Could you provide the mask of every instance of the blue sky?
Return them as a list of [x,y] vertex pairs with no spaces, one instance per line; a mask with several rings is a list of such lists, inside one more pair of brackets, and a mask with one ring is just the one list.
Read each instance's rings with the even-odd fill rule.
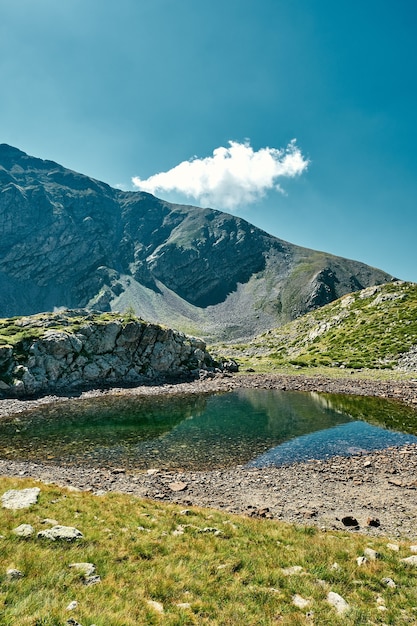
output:
[[[415,0],[338,0],[116,0],[0,0],[0,139],[35,156],[54,160],[65,166],[126,189],[134,189],[132,178],[144,180],[170,170],[192,158],[202,169],[213,164],[213,151],[224,147],[230,166],[230,142],[251,152],[239,172],[247,171],[253,193],[245,196],[245,175],[238,179],[225,175],[214,193],[202,193],[196,198],[184,195],[180,185],[155,194],[171,200],[229,210],[284,240],[369,263],[403,279],[417,281],[417,112],[417,5]],[[293,178],[286,171],[259,188],[253,157],[273,150],[279,166],[290,144],[305,164]],[[238,198],[237,204],[231,207],[230,198]]]

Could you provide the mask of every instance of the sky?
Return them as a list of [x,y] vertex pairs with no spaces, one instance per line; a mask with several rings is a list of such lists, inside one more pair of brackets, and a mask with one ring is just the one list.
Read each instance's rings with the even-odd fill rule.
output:
[[8,143],[34,156],[51,160],[125,190],[146,190],[170,201],[210,207],[234,213],[286,241],[368,263],[402,279],[417,281],[417,2],[409,0],[185,0],[0,0],[0,143]]

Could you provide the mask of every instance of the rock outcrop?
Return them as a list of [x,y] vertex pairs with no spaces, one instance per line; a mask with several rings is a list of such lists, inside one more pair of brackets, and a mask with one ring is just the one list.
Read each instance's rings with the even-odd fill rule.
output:
[[59,307],[97,309],[103,311],[132,309],[145,319],[213,339],[227,339],[247,337],[280,325],[352,291],[389,281],[392,277],[384,272],[358,262],[299,247],[272,236],[238,217],[214,210],[168,203],[146,193],[122,191],[67,169],[53,162],[35,158],[5,144],[0,144],[0,316],[27,315]]
[[9,336],[13,343],[0,345],[0,394],[10,396],[25,396],[54,391],[122,384],[133,384],[160,376],[196,373],[214,365],[203,341],[174,330],[146,322],[137,318],[115,314],[99,314],[78,310],[52,314],[47,314],[2,321],[0,332]]

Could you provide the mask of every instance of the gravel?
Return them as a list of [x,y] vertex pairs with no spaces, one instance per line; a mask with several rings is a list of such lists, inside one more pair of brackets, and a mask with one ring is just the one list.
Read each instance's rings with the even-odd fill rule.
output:
[[[103,498],[108,491],[123,492],[164,502],[174,502],[186,506],[194,505],[214,508],[234,513],[277,519],[292,523],[317,526],[324,529],[339,529],[410,540],[417,538],[417,445],[409,445],[350,457],[333,457],[328,460],[317,460],[275,468],[248,468],[241,466],[229,469],[198,472],[168,472],[154,468],[150,472],[81,467],[58,467],[40,463],[0,460],[0,475],[7,476],[32,477],[40,480],[92,492]],[[212,392],[252,387],[271,389],[332,392],[394,398],[417,408],[417,380],[396,382],[363,380],[358,378],[330,379],[322,377],[257,375],[221,375],[190,383],[168,384],[130,389],[85,392],[79,397],[92,397],[104,394],[144,395]],[[49,396],[35,400],[0,400],[0,417],[52,402],[65,402],[66,398]],[[345,526],[343,519],[356,518],[357,526]],[[182,483],[182,490],[173,490],[172,485]]]

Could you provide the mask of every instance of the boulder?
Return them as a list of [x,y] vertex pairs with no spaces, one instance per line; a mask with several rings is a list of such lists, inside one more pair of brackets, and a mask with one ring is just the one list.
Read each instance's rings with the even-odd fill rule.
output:
[[1,499],[3,508],[15,510],[20,509],[27,508],[36,503],[40,492],[40,490],[37,486],[33,488],[28,488],[20,490],[10,490],[4,493]]
[[26,538],[30,537],[34,534],[35,530],[30,524],[21,524],[12,531],[15,535],[21,537]]
[[83,535],[81,531],[80,531],[74,527],[70,527],[58,525],[43,531],[38,532],[37,537],[41,539],[46,539],[52,541],[62,541],[71,542],[83,539]]

